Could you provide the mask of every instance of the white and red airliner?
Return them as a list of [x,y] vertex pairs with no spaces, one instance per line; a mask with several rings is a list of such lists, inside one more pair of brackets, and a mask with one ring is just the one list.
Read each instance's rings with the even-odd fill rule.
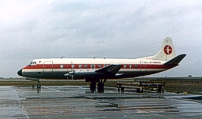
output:
[[[36,59],[32,60],[30,64],[18,71],[18,75],[32,79],[65,79],[69,78],[76,79],[85,79],[86,82],[91,82],[90,86],[91,90],[95,90],[97,81],[98,83],[98,89],[103,90],[104,88],[104,82],[108,79],[127,78],[132,77],[143,76],[152,74],[164,71],[172,68],[178,66],[178,64],[187,54],[183,54],[176,56],[173,44],[171,38],[168,37],[164,39],[162,46],[160,50],[156,55],[152,56],[134,59],[127,59],[105,58],[62,58],[40,59]],[[39,88],[42,86],[38,83],[37,86]]]

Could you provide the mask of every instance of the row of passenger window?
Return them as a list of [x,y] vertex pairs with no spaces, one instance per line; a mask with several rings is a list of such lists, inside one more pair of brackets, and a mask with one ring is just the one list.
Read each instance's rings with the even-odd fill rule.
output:
[[[82,68],[93,68],[92,69],[96,68],[96,65],[95,64],[91,64],[91,66],[89,67],[89,65],[85,64],[86,65],[81,65],[77,66],[81,69]],[[138,65],[134,64],[136,65],[123,65],[123,68],[138,68]],[[97,67],[100,68],[108,66],[108,64],[103,64],[105,65],[98,64]],[[71,68],[75,68],[75,67],[74,63],[71,67]]]
[[[86,64],[84,65],[79,65],[79,68],[90,68],[95,69],[93,68],[97,67],[93,64],[92,63],[90,67],[88,67],[90,66]],[[107,64],[102,65],[100,64],[96,66],[99,67],[97,68],[100,68],[108,66]],[[70,66],[73,68],[75,68],[75,65]]]

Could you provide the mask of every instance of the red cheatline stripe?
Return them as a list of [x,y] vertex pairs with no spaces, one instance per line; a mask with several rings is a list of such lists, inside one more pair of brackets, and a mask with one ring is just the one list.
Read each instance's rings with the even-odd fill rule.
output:
[[[144,68],[149,69],[166,69],[174,67],[174,66],[157,65],[149,64],[127,64],[126,66],[124,63],[121,69],[146,69]],[[53,69],[51,68],[56,69],[72,69],[72,65],[72,64],[46,64],[42,65],[44,64],[36,64],[38,65],[28,66],[27,66],[22,69]],[[74,68],[73,69],[84,69],[91,68],[91,64],[74,64]],[[95,68],[98,69],[99,69],[98,67],[102,68],[105,66],[102,64],[95,64]],[[85,67],[86,66],[88,67]]]
[[[67,69],[44,69],[46,70],[40,69],[23,69],[23,73],[24,71],[27,72],[44,72],[42,71],[49,72],[53,72],[51,71],[58,72],[67,72]],[[138,72],[143,71],[144,73],[144,71],[148,72],[153,71],[162,71],[167,69],[145,69],[147,70],[143,69],[144,70],[136,69],[124,69],[122,70],[121,68],[120,72]],[[80,69],[76,69],[76,72],[78,70],[79,72]],[[92,69],[85,69],[90,71]],[[68,69],[69,72],[71,69]]]

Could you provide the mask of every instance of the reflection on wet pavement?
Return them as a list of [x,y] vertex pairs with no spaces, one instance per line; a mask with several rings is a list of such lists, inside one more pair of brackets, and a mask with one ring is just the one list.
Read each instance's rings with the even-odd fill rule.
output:
[[24,118],[22,119],[31,118],[49,118],[53,119],[58,118],[91,118],[128,118],[132,118],[130,119],[139,118],[159,119],[166,118],[198,118],[202,116],[202,102],[199,97],[199,100],[193,100],[192,98],[197,96],[189,95],[182,95],[173,93],[169,93],[165,92],[164,95],[159,94],[155,93],[148,93],[138,94],[134,92],[126,92],[122,94],[118,92],[116,88],[112,88],[106,87],[105,93],[90,93],[88,86],[43,86],[42,89],[38,89],[29,87],[23,87],[1,86],[0,89],[0,118]]

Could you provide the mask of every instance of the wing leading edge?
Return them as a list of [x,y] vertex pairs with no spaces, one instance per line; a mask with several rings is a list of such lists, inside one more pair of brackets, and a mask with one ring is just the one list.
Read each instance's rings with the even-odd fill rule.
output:
[[69,77],[71,76],[73,79],[73,77],[86,78],[96,78],[94,77],[101,78],[112,77],[116,76],[118,72],[122,66],[123,65],[111,65],[107,66],[103,68],[93,71],[83,70],[85,71],[72,71],[64,75],[64,76]]
[[105,74],[116,75],[116,74],[120,69],[122,66],[123,65],[111,65],[107,66],[98,70],[94,71],[97,72],[104,73]]

